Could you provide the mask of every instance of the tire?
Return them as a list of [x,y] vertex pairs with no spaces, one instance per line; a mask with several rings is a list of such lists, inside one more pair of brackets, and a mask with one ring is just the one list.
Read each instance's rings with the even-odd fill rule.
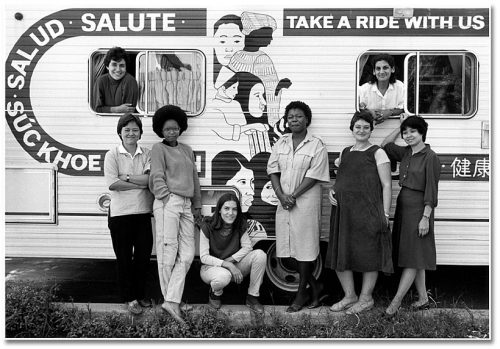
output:
[[[267,250],[266,274],[268,279],[272,285],[280,290],[288,292],[295,292],[298,290],[299,282],[299,275],[296,269],[296,261],[292,258],[280,258],[276,257],[276,244],[274,241]],[[314,264],[313,274],[316,279],[319,279],[323,268],[323,260],[320,253]]]

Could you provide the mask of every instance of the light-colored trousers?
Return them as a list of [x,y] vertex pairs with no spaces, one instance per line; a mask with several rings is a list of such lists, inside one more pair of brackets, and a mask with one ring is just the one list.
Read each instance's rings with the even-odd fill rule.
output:
[[[266,260],[266,253],[258,249],[250,252],[239,262],[234,264],[241,272],[244,277],[250,274],[250,279],[248,291],[248,294],[257,297],[259,296],[259,292],[265,272]],[[223,289],[232,281],[233,281],[231,272],[227,269],[219,266],[202,265],[200,271],[200,276],[205,283],[210,285],[215,295],[219,296],[223,294]]]
[[156,235],[156,249],[158,269],[160,285],[164,300],[169,302],[180,303],[184,288],[186,275],[194,258],[195,250],[194,225],[194,219],[191,209],[191,199],[170,193],[166,204],[161,200],[154,199],[153,211],[155,219]]

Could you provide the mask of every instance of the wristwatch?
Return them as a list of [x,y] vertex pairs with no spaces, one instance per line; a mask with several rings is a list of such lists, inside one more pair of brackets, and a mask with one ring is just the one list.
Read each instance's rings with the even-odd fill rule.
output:
[[130,176],[128,173],[126,176],[126,182],[130,182]]

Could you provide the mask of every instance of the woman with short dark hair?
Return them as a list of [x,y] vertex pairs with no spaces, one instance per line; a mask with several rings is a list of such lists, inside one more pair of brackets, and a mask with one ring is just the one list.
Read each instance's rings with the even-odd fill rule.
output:
[[127,68],[129,63],[126,51],[120,47],[113,47],[107,53],[104,60],[104,65],[108,73],[101,76],[96,80],[93,91],[92,102],[94,110],[99,113],[130,113],[135,112],[135,108],[138,100],[139,92],[138,85],[134,77],[127,72]]
[[111,201],[109,209],[108,224],[111,235],[113,247],[117,260],[117,267],[118,281],[121,295],[131,313],[138,314],[142,312],[142,307],[151,306],[151,302],[145,299],[145,284],[153,241],[151,219],[153,197],[148,188],[149,175],[151,159],[149,150],[137,144],[143,132],[142,123],[139,117],[131,114],[125,114],[117,122],[117,133],[122,142],[106,153],[104,164],[104,173],[107,184],[111,192]]
[[[323,286],[313,275],[314,262],[319,254],[319,240],[321,213],[321,182],[329,182],[328,153],[325,145],[321,139],[311,134],[307,128],[311,122],[312,114],[308,105],[300,101],[290,102],[285,111],[285,120],[288,124],[288,130],[292,132],[284,135],[275,143],[268,161],[267,172],[270,176],[273,188],[279,200],[276,216],[276,254],[278,258],[294,258],[297,262],[297,268],[299,275],[299,284],[296,296],[291,305],[287,308],[287,312],[296,312],[300,310],[310,301],[309,308],[315,308],[319,306]],[[311,293],[308,293],[307,286],[309,284]]]
[[[434,232],[434,210],[438,203],[438,184],[441,166],[437,154],[425,143],[428,125],[424,119],[418,116],[407,117],[404,113],[400,119],[401,125],[385,138],[382,145],[388,154],[389,158],[400,162],[399,184],[401,188],[397,201],[393,229],[393,256],[395,264],[403,269],[396,295],[385,311],[386,316],[394,316],[398,310],[405,295],[414,282],[418,293],[418,300],[410,305],[414,309],[423,309],[429,307],[429,303],[425,281],[425,270],[436,270],[436,252]],[[407,143],[406,147],[398,146],[394,142],[398,134]]]
[[[164,300],[162,308],[166,311],[178,322],[184,323],[180,310],[180,305],[186,276],[194,257],[195,249],[194,222],[200,218],[201,202],[201,192],[193,150],[187,145],[178,141],[178,137],[188,128],[187,117],[186,113],[177,106],[167,105],[157,110],[153,117],[153,130],[159,137],[164,138],[161,142],[154,144],[151,153],[151,173],[149,185],[155,197],[153,206],[156,228],[156,248],[158,268],[161,289]],[[196,210],[193,216],[192,207]]]
[[[369,310],[374,306],[373,292],[379,272],[393,273],[393,266],[391,256],[391,241],[389,225],[389,211],[391,203],[391,179],[390,162],[385,152],[378,146],[369,142],[374,126],[374,119],[368,111],[362,110],[354,114],[350,123],[350,129],[355,140],[355,144],[344,149],[336,161],[338,171],[334,188],[330,189],[329,198],[332,205],[336,206],[334,223],[331,228],[326,263],[326,267],[335,270],[344,292],[344,297],[333,305],[329,310],[336,312],[344,311],[348,314],[354,314]],[[362,285],[359,298],[355,292],[353,272],[362,272]]]

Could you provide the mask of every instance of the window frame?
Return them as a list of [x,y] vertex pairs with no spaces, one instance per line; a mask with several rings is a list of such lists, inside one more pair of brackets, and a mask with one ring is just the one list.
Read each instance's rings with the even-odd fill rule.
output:
[[[142,56],[145,56],[146,72],[149,68],[149,62],[148,58],[150,53],[187,53],[194,52],[200,55],[201,59],[201,75],[203,80],[201,84],[201,103],[202,105],[198,113],[195,114],[187,113],[188,117],[196,117],[202,115],[207,107],[207,60],[205,54],[200,49],[162,49],[150,48],[146,49],[126,48],[127,53],[132,53],[135,57],[135,59],[131,59],[129,63],[133,63],[135,65],[134,69],[135,73],[134,76],[139,86],[141,85],[139,63]],[[111,47],[107,48],[100,48],[93,51],[89,54],[88,63],[88,72],[87,76],[88,80],[87,99],[87,105],[91,113],[95,114],[97,116],[119,116],[123,114],[119,113],[108,113],[98,112],[92,108],[93,86],[95,80],[93,79],[94,69],[93,64],[95,55],[99,53],[106,54]],[[147,105],[149,96],[147,94],[149,83],[146,73],[144,76],[144,87],[146,91],[144,100],[145,110],[141,109],[139,104],[140,96],[139,97],[135,115],[140,115],[144,117],[149,117],[153,116],[155,111],[147,111]]]
[[[356,89],[355,108],[359,112],[359,105],[358,101],[359,91],[359,81],[361,77],[363,67],[359,67],[361,58],[367,55],[372,56],[377,54],[386,53],[392,55],[404,55],[403,76],[404,74],[405,97],[404,112],[410,115],[419,115],[419,105],[418,101],[420,96],[419,74],[420,70],[420,58],[422,55],[427,56],[437,55],[441,56],[446,55],[459,55],[463,56],[462,63],[462,97],[461,101],[462,105],[462,114],[420,114],[426,118],[441,119],[468,119],[474,117],[477,113],[478,109],[479,87],[479,62],[476,55],[473,52],[466,50],[373,50],[367,50],[358,55],[356,63]],[[417,66],[416,73],[417,85],[415,89],[415,101],[417,101],[415,108],[415,113],[408,111],[409,59],[415,56],[417,57]],[[471,61],[471,69],[470,86],[466,86],[466,66],[465,62],[468,57]],[[465,97],[466,93],[470,93],[471,103],[471,107],[469,113],[463,113]],[[463,87],[470,87],[470,92],[467,92],[467,88]]]

